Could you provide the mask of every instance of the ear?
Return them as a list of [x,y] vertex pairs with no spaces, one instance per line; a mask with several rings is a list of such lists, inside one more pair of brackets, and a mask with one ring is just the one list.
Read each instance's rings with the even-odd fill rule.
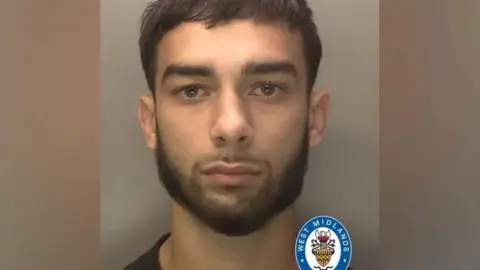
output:
[[329,112],[330,106],[330,96],[328,92],[322,91],[312,91],[310,98],[309,117],[309,141],[310,147],[317,146],[321,141]]
[[138,120],[141,126],[143,132],[146,139],[147,145],[150,149],[154,149],[157,147],[156,132],[156,122],[155,103],[153,97],[150,95],[146,95],[140,97],[140,103],[138,109]]

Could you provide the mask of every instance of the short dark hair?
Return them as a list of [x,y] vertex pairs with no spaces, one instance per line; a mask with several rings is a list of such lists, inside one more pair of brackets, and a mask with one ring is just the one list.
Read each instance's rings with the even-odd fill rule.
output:
[[257,22],[281,22],[293,30],[299,30],[302,36],[305,59],[307,64],[307,81],[308,88],[310,92],[315,83],[322,54],[322,44],[313,19],[312,11],[305,0],[155,0],[147,5],[141,19],[141,31],[139,41],[142,65],[149,88],[154,95],[155,89],[156,58],[158,44],[166,33],[184,22],[204,22],[208,28],[237,19],[252,19]]

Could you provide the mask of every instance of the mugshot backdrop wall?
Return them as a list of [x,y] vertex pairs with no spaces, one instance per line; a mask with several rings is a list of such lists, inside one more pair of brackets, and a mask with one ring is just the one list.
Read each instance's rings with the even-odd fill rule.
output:
[[[317,87],[328,89],[332,94],[332,113],[322,146],[312,151],[305,190],[297,205],[303,220],[307,220],[310,216],[324,214],[333,216],[341,220],[349,229],[353,243],[353,264],[356,269],[375,269],[376,256],[375,252],[379,239],[378,144],[379,140],[378,123],[378,57],[379,51],[378,22],[378,0],[349,1],[310,0],[324,45],[324,58],[321,64]],[[147,0],[102,0],[101,5],[101,234],[104,270],[117,270],[143,253],[169,228],[170,199],[158,181],[152,153],[146,147],[135,116],[139,95],[147,90],[141,68],[137,43],[140,17]]]
[[98,98],[99,82],[99,3],[94,1],[26,0],[22,1],[0,1],[0,270],[52,270],[63,269],[76,270],[97,269],[99,245],[99,152],[99,102]]

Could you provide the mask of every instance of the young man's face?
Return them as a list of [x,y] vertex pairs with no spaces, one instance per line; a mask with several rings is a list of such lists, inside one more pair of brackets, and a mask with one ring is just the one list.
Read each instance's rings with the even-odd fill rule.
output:
[[235,21],[209,29],[200,23],[185,23],[166,34],[158,46],[155,101],[150,97],[143,97],[139,112],[140,118],[149,146],[156,151],[160,177],[169,193],[176,201],[217,232],[232,235],[243,235],[259,229],[272,217],[292,204],[300,193],[307,162],[308,147],[319,143],[324,124],[328,95],[320,93],[308,94],[306,65],[301,36],[279,25],[255,24],[249,21]]

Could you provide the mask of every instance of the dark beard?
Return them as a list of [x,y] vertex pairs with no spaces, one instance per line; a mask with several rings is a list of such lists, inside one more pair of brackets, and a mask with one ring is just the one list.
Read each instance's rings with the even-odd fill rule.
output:
[[[308,165],[308,152],[309,148],[308,135],[308,130],[306,129],[296,155],[292,157],[281,175],[280,181],[268,181],[269,185],[265,185],[256,196],[249,201],[246,207],[239,207],[243,210],[233,209],[230,211],[215,211],[215,208],[202,204],[201,187],[194,185],[195,181],[191,181],[193,186],[186,186],[182,184],[182,177],[172,161],[166,152],[160,137],[157,132],[157,148],[155,151],[159,177],[163,185],[173,200],[192,214],[199,220],[217,233],[229,236],[244,236],[252,233],[262,228],[273,218],[285,210],[295,202],[300,195],[303,187],[304,178]],[[272,188],[272,184],[276,185]]]

